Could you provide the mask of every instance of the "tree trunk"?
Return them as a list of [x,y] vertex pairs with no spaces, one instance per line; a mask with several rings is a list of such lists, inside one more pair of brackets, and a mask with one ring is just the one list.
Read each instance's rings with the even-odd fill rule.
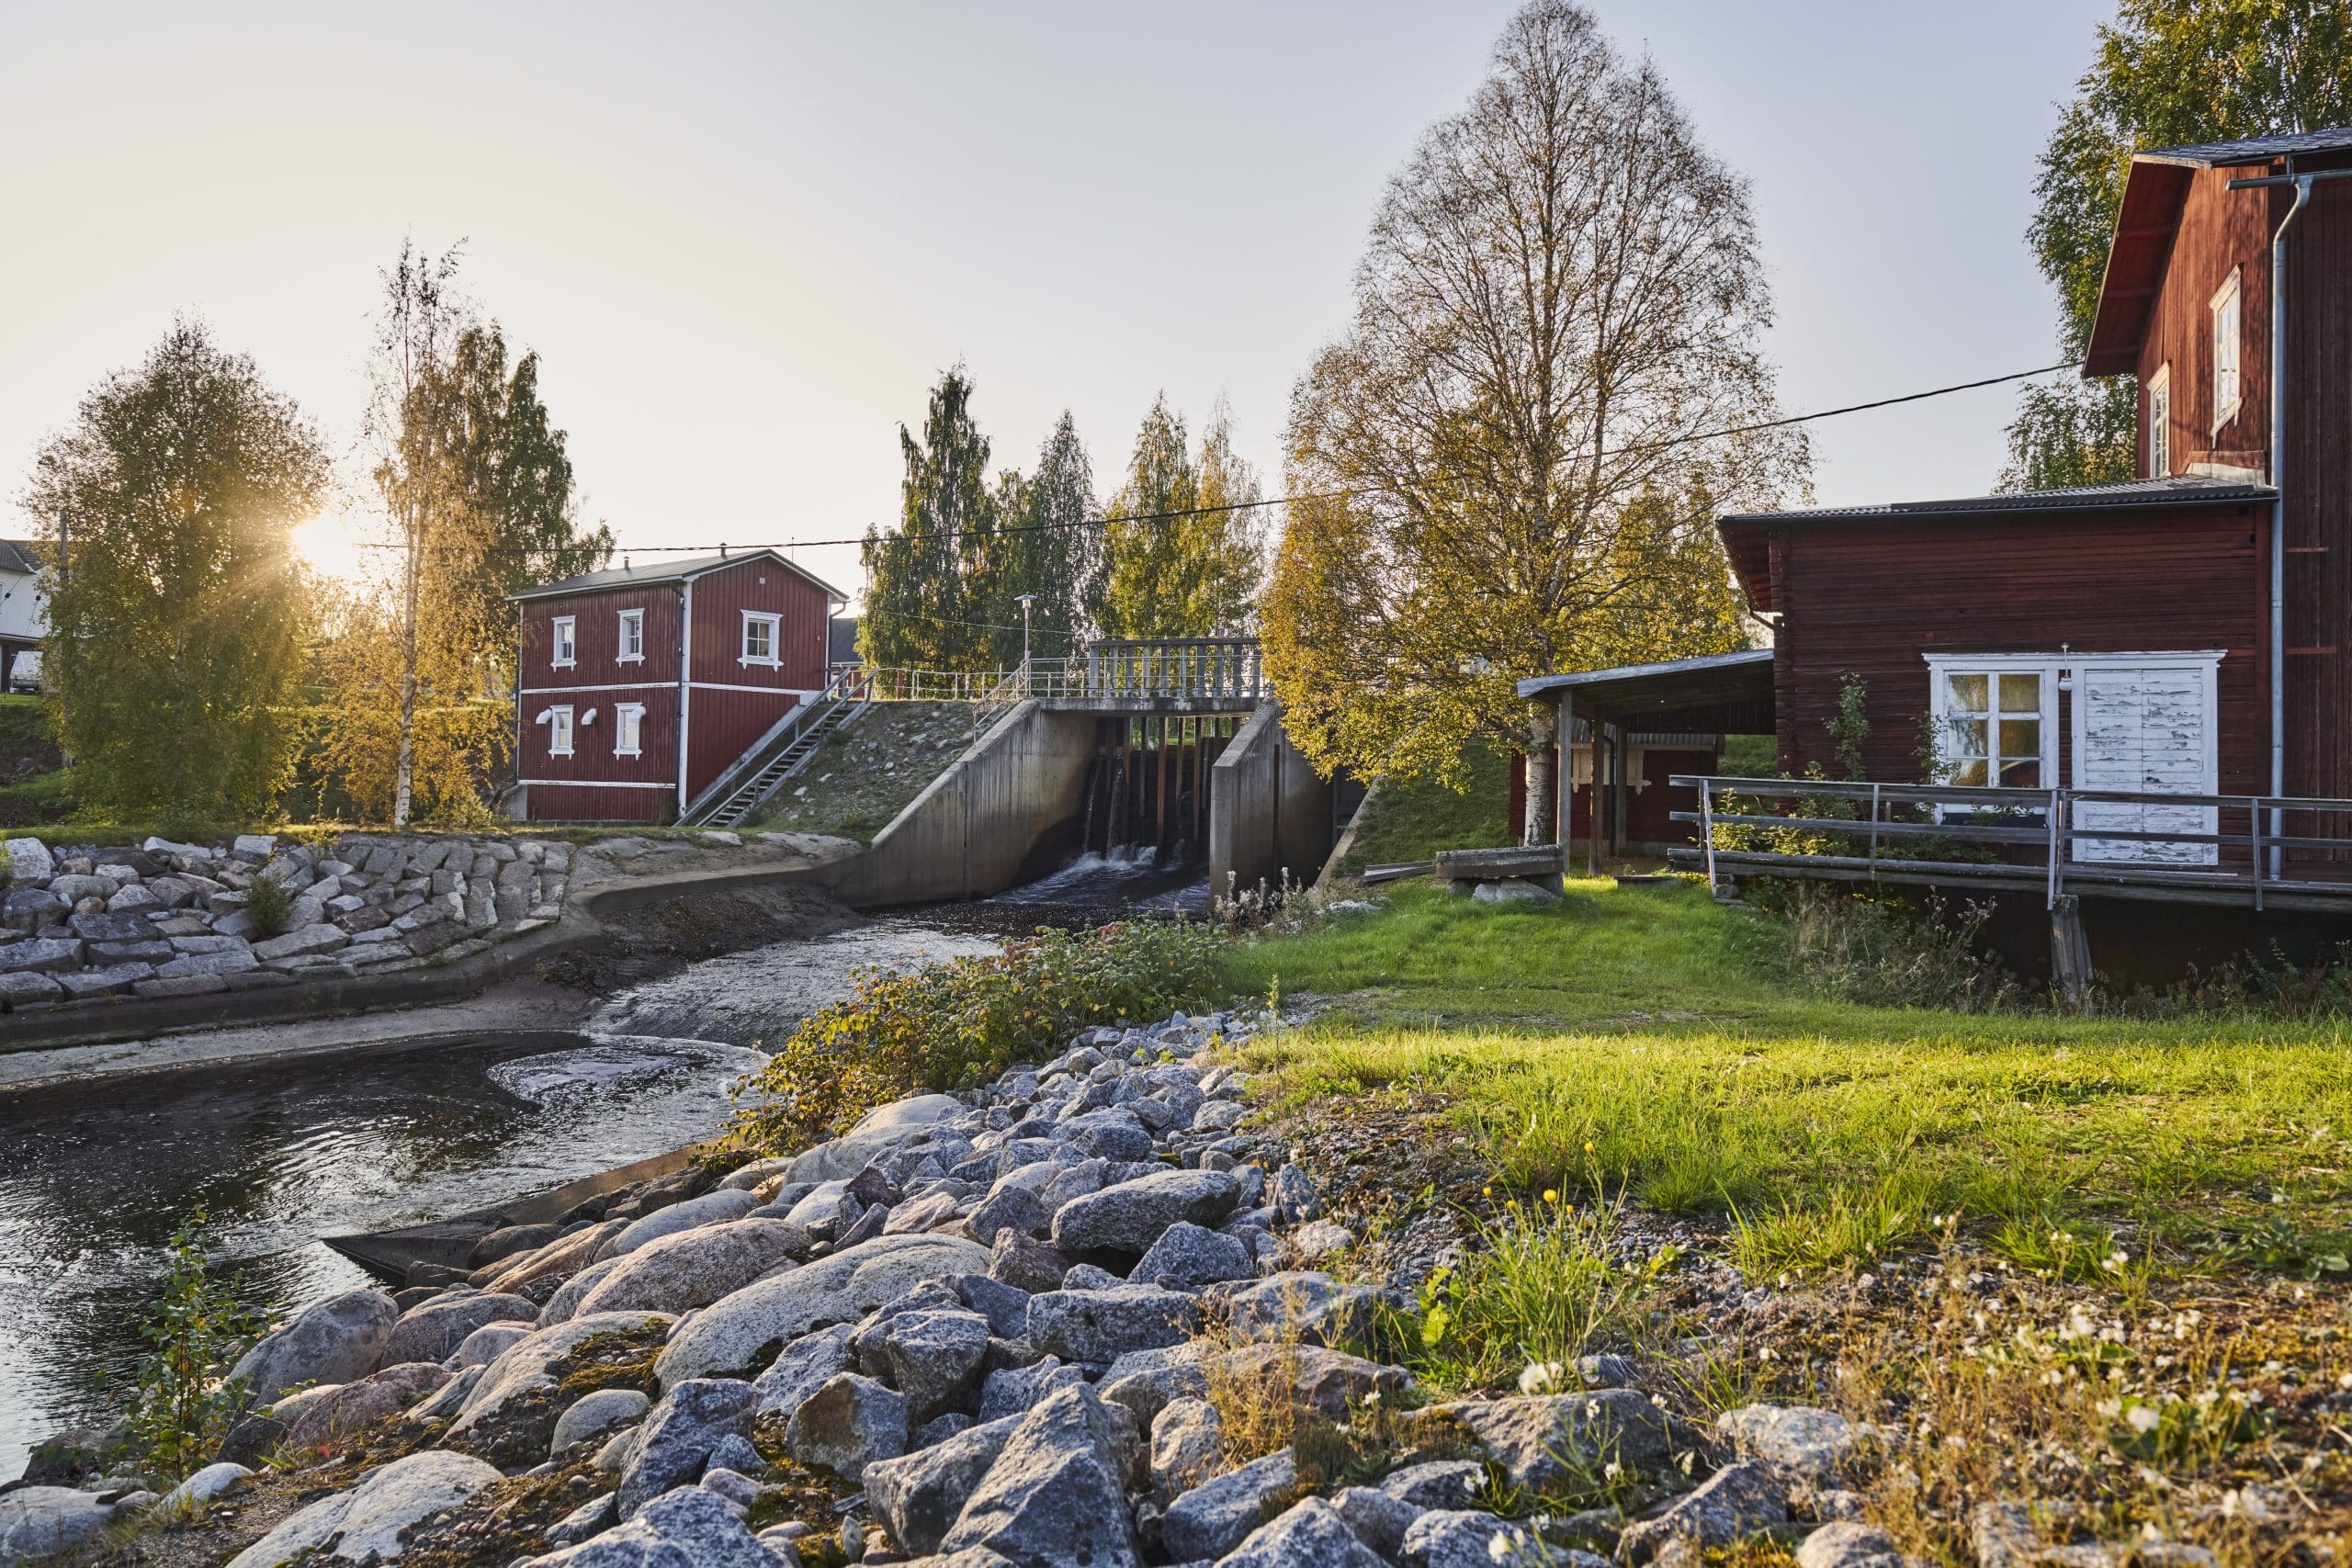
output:
[[1525,803],[1522,842],[1531,846],[1555,842],[1553,833],[1555,798],[1554,743],[1557,728],[1557,711],[1551,704],[1532,703],[1525,771]]
[[408,826],[412,805],[414,714],[417,687],[417,624],[420,592],[422,538],[417,515],[413,510],[405,570],[401,671],[399,698],[398,732],[393,826],[400,829]]

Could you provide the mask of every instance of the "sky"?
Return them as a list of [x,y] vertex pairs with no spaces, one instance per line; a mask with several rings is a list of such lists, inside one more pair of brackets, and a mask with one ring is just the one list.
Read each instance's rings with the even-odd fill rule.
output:
[[[1350,276],[1383,185],[1427,126],[1466,102],[1511,6],[1503,0],[788,5],[0,4],[0,527],[37,530],[17,503],[37,451],[104,374],[135,364],[178,312],[198,314],[313,419],[339,455],[354,453],[379,277],[408,236],[433,251],[464,240],[464,289],[542,363],[541,392],[569,440],[585,509],[630,547],[840,540],[897,515],[899,423],[920,425],[928,388],[960,361],[997,466],[1029,468],[1055,417],[1070,409],[1106,495],[1155,395],[1199,423],[1224,398],[1242,452],[1279,489],[1282,427],[1294,379],[1348,318]],[[1742,0],[1588,0],[1622,48],[1653,55],[1713,152],[1749,177],[1778,314],[1770,340],[1786,408],[1801,412],[2034,367],[2054,361],[2054,300],[2023,244],[2036,158],[2112,0],[1981,0],[1970,6]],[[1815,499],[1836,504],[1980,492],[1996,479],[2016,390],[2004,387],[1815,424]],[[301,536],[323,564],[340,569],[376,525],[355,498]],[[811,545],[795,557],[854,595],[854,547]]]

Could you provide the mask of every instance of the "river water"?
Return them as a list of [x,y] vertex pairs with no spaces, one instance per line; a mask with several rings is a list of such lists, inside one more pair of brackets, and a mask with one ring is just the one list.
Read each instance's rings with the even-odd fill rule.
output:
[[896,967],[996,948],[1007,935],[1205,901],[1199,874],[1128,862],[1085,863],[991,901],[889,917],[814,940],[786,942],[712,959],[605,998],[581,1032],[446,1038],[337,1056],[311,1056],[124,1077],[0,1095],[0,1481],[17,1475],[32,1443],[64,1427],[101,1420],[109,1404],[99,1380],[122,1381],[137,1363],[137,1326],[164,1272],[172,1232],[202,1212],[207,1254],[245,1303],[288,1316],[323,1296],[372,1281],[316,1238],[414,1223],[510,1200],[707,1137],[727,1121],[729,1088],[762,1059],[754,1044],[849,990],[860,965]]

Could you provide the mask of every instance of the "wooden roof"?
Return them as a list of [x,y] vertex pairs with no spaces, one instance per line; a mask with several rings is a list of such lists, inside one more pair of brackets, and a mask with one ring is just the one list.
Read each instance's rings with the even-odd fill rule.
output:
[[2327,166],[2338,166],[2352,151],[2352,127],[2153,150],[2133,155],[2119,211],[2082,375],[2093,378],[2136,370],[2149,316],[2163,278],[2193,177],[2199,171],[2269,164],[2279,160],[2312,160]]
[[1773,723],[1773,650],[1763,649],[1669,661],[1539,677],[1518,682],[1520,696],[1558,703],[1565,711],[1657,734],[1684,735],[1767,732]]

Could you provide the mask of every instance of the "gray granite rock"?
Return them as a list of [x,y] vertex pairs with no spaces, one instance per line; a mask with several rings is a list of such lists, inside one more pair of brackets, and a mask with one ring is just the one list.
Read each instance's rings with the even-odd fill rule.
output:
[[288,1391],[305,1384],[350,1383],[361,1379],[380,1366],[400,1314],[397,1304],[382,1292],[363,1289],[345,1292],[316,1303],[251,1348],[232,1370],[231,1380],[243,1383],[247,1399],[261,1404],[270,1404]]
[[1021,1419],[1002,1452],[973,1493],[940,1545],[944,1552],[985,1547],[1017,1563],[1084,1562],[1094,1568],[1141,1568],[1125,1493],[1128,1455],[1121,1450],[1134,1436],[1131,1423],[1123,1432],[1114,1410],[1083,1387],[1056,1391]]
[[758,1408],[758,1396],[752,1384],[734,1379],[685,1380],[671,1388],[645,1416],[618,1491],[620,1517],[626,1521],[662,1494],[695,1481],[708,1463],[713,1450],[726,1435],[748,1436]]
[[797,1406],[787,1424],[786,1444],[794,1458],[802,1463],[826,1466],[852,1481],[861,1480],[866,1465],[905,1454],[910,1432],[907,1402],[900,1394],[874,1379],[846,1371],[827,1381]]
[[1050,1234],[1054,1245],[1068,1254],[1098,1251],[1122,1252],[1139,1257],[1171,1225],[1182,1221],[1211,1227],[1222,1222],[1234,1207],[1238,1194],[1232,1175],[1223,1172],[1174,1168],[1071,1199],[1055,1213]]
[[559,1453],[575,1444],[600,1436],[617,1427],[634,1425],[646,1416],[652,1404],[649,1396],[637,1389],[616,1388],[589,1393],[568,1405],[555,1422],[549,1453]]
[[1239,1547],[1251,1533],[1291,1500],[1298,1478],[1292,1450],[1287,1448],[1214,1478],[1172,1500],[1161,1521],[1162,1548],[1176,1561],[1221,1558]]
[[1727,1547],[1737,1541],[1764,1533],[1787,1522],[1786,1499],[1781,1485],[1765,1465],[1744,1461],[1722,1468],[1693,1491],[1679,1499],[1662,1514],[1630,1526],[1621,1537],[1616,1555],[1622,1562],[1638,1566],[1666,1553],[1673,1542],[1704,1551]]
[[1218,1568],[1387,1568],[1381,1558],[1354,1536],[1338,1512],[1319,1498],[1307,1498],[1254,1531],[1236,1550],[1219,1562]]
[[1023,1418],[1012,1416],[972,1427],[899,1458],[866,1464],[862,1480],[869,1506],[903,1550],[919,1555],[934,1553],[964,1507],[1000,1457]]

